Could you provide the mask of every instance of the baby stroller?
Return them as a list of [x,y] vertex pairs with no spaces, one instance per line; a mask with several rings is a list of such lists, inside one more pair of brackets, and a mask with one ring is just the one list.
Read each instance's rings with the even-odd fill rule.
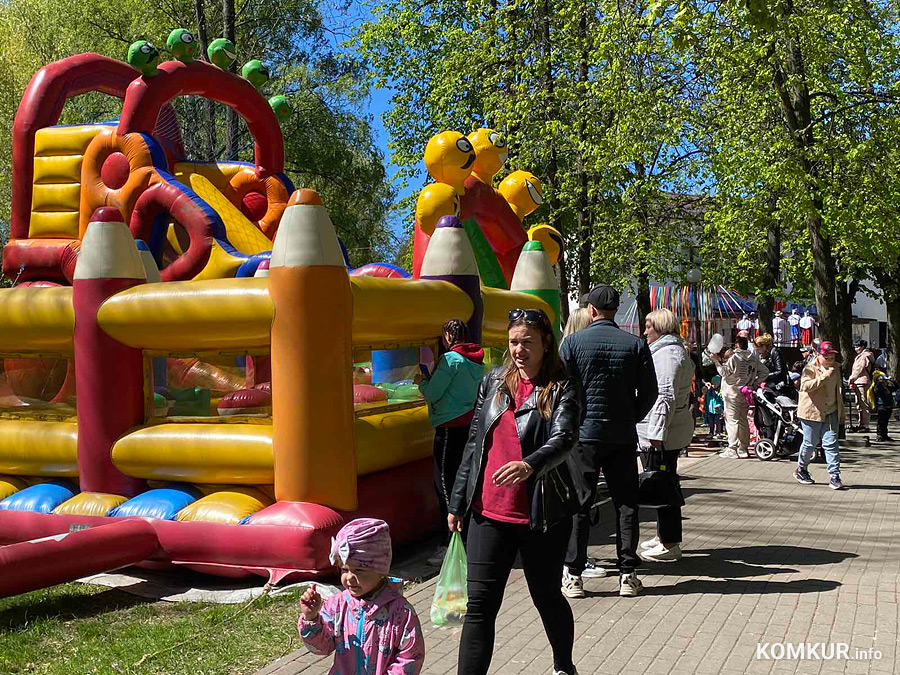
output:
[[755,407],[754,420],[759,436],[755,449],[757,458],[764,461],[775,458],[788,457],[799,452],[803,437],[797,415],[798,403],[792,398],[768,388],[760,388],[754,394]]

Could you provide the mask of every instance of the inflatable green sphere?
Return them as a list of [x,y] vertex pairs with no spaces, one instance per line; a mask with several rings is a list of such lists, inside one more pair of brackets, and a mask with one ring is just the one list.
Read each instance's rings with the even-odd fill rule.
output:
[[229,40],[225,38],[218,38],[209,45],[207,52],[210,62],[223,69],[229,69],[236,59],[236,49],[233,43]]
[[166,45],[168,50],[173,56],[176,59],[183,62],[188,62],[192,61],[197,49],[197,43],[194,35],[190,31],[180,28],[172,31],[168,37]]
[[242,69],[242,76],[253,84],[254,87],[259,88],[263,86],[269,79],[269,72],[265,65],[260,60],[254,59],[245,64]]
[[268,100],[275,113],[277,119],[281,122],[285,121],[291,117],[292,113],[292,109],[286,97],[282,95],[275,95]]
[[140,40],[131,44],[128,50],[127,57],[127,62],[133,67],[141,72],[144,77],[151,77],[157,75],[157,67],[159,63],[159,51],[153,44],[145,40]]

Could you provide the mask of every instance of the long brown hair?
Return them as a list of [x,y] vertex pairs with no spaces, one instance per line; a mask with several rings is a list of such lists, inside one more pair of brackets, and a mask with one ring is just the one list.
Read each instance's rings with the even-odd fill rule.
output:
[[[543,387],[538,397],[538,409],[543,419],[550,419],[552,412],[552,396],[554,391],[559,385],[561,381],[567,378],[565,367],[559,356],[556,338],[546,314],[541,310],[528,310],[540,312],[540,319],[536,321],[527,319],[525,313],[508,323],[508,331],[517,326],[523,325],[536,329],[539,333],[545,350],[538,375],[534,384]],[[503,390],[514,400],[515,394],[522,379],[514,362],[511,353],[507,350],[502,377],[503,382],[498,391],[498,398]]]

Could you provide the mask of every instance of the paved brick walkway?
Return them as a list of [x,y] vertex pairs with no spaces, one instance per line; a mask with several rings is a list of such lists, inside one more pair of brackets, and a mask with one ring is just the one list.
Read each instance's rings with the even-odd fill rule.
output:
[[[682,471],[687,502],[684,513],[685,557],[678,563],[647,565],[640,572],[646,590],[638,599],[619,598],[616,578],[585,580],[589,597],[571,602],[576,618],[575,658],[580,674],[614,674],[721,673],[725,675],[868,673],[900,673],[898,642],[898,593],[900,589],[900,444],[876,444],[869,448],[843,448],[843,474],[848,490],[839,493],[828,489],[824,464],[811,465],[816,486],[801,486],[791,477],[792,461],[725,460],[714,456],[687,460]],[[497,644],[491,672],[506,675],[551,673],[550,650],[519,570],[513,571],[498,622]],[[423,620],[428,648],[425,674],[455,673],[459,630],[436,630],[427,620],[434,581],[419,586],[408,594]],[[301,649],[268,666],[256,675],[326,674],[331,660],[314,658]],[[822,659],[821,647],[812,659],[787,658],[779,644],[808,642],[847,644],[850,658]],[[592,555],[606,559],[614,556],[611,509],[605,506],[601,524],[592,533]],[[851,658],[869,647],[881,651],[881,658]],[[653,524],[642,522],[642,539],[653,535]],[[758,658],[758,643],[771,645]]]

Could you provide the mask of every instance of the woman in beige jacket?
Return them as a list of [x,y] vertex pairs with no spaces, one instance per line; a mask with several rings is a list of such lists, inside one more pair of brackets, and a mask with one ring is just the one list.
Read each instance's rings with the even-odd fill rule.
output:
[[869,425],[870,413],[867,395],[874,363],[874,355],[869,351],[865,340],[857,340],[854,347],[857,354],[848,381],[855,394],[859,413],[859,425],[857,430],[863,432],[869,432]]
[[830,476],[830,488],[837,490],[843,489],[840,473],[840,463],[838,439],[838,426],[844,415],[840,373],[835,362],[837,351],[830,342],[824,341],[815,360],[805,367],[801,379],[798,414],[803,432],[803,439],[798,459],[798,465],[794,472],[795,479],[802,484],[810,485],[815,483],[808,471],[808,466],[820,441],[824,450]]

